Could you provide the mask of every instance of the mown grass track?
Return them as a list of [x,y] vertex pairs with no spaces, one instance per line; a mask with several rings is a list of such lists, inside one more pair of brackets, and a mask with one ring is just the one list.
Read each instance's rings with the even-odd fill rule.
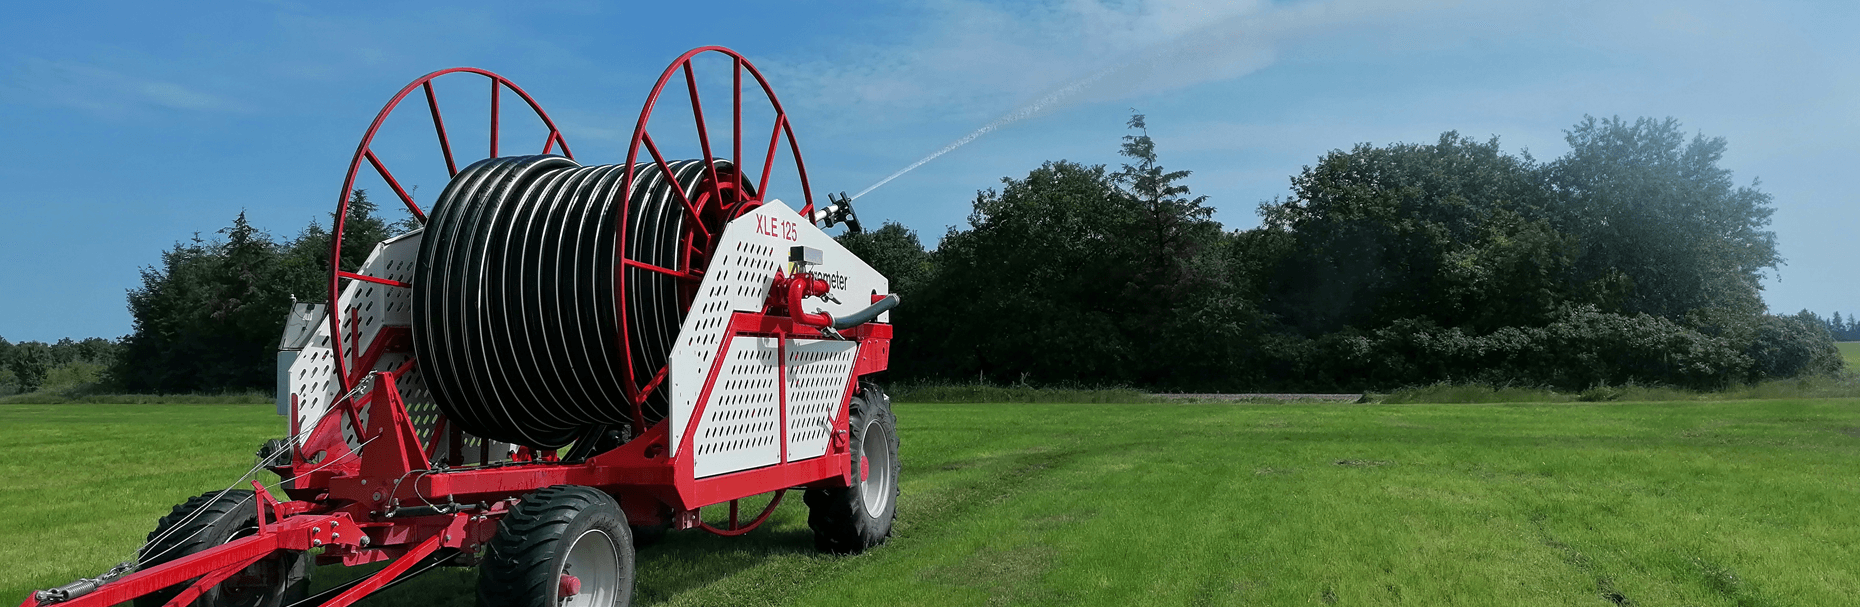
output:
[[[898,404],[905,470],[897,535],[887,547],[853,558],[815,555],[798,498],[788,502],[770,525],[741,539],[678,531],[640,554],[638,603],[656,605],[1225,605],[1840,605],[1860,591],[1860,399],[1707,402],[1467,405],[950,405]],[[168,506],[245,470],[255,445],[283,425],[265,406],[0,406],[0,598],[17,602],[28,589],[98,572],[130,553]],[[367,602],[376,605],[472,605],[472,571],[442,570]],[[356,573],[328,566],[317,573],[324,585]]]

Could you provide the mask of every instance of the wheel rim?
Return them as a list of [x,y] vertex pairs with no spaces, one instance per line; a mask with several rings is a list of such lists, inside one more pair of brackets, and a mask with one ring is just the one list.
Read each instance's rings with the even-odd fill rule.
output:
[[562,570],[558,572],[558,578],[563,575],[573,575],[581,581],[580,592],[570,596],[558,596],[558,605],[587,606],[608,606],[616,604],[620,591],[619,552],[612,537],[599,529],[591,529],[578,536],[570,548]]
[[866,473],[860,483],[861,497],[868,515],[874,518],[881,517],[891,498],[894,482],[889,445],[879,421],[874,420],[866,425],[861,442],[861,450],[864,461],[862,465]]

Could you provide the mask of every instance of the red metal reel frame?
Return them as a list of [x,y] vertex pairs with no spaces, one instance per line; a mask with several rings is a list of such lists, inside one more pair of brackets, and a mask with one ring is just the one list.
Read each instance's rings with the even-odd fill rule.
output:
[[[356,463],[337,474],[317,472],[295,486],[305,498],[357,505],[363,514],[392,508],[396,499],[402,504],[455,502],[461,504],[490,503],[513,498],[543,486],[563,484],[590,486],[622,498],[622,504],[665,504],[675,511],[690,510],[799,486],[846,486],[856,472],[842,458],[829,456],[791,461],[756,469],[696,479],[692,457],[696,427],[687,427],[681,436],[668,436],[669,423],[656,424],[637,440],[579,463],[539,461],[494,467],[431,470],[427,452],[434,437],[420,437],[415,430],[396,389],[396,372],[376,372],[370,389],[355,396],[339,414],[326,418],[318,432],[338,437],[341,420],[362,418],[359,409],[368,408],[367,423],[356,425],[360,439],[370,443]],[[860,343],[855,366],[847,379],[847,398],[843,398],[833,423],[836,432],[844,432],[850,395],[860,377],[885,369],[892,326],[874,323],[846,330],[843,335]],[[820,337],[816,330],[780,315],[736,313],[721,349],[736,337]],[[699,401],[706,402],[719,374],[713,373]],[[845,444],[837,439],[828,453],[844,454]],[[679,444],[678,457],[667,457],[671,443]],[[693,417],[702,416],[702,403]]]
[[[674,77],[682,71],[706,171],[698,196],[689,198],[681,189],[672,188],[689,218],[683,241],[682,268],[663,268],[626,259],[627,239],[624,213],[618,219],[615,256],[624,261],[615,274],[616,301],[626,301],[625,270],[635,268],[669,275],[682,281],[681,291],[686,307],[702,280],[708,253],[712,252],[726,222],[763,203],[781,141],[786,138],[805,204],[801,216],[810,218],[814,205],[803,158],[784,108],[765,77],[741,54],[720,46],[705,46],[683,53],[661,74],[644,104],[630,142],[621,192],[631,192],[643,149],[660,170],[670,174],[668,162],[649,133],[648,126],[659,97]],[[719,158],[713,151],[692,60],[709,52],[726,56],[732,61],[731,161],[735,175],[720,174],[714,164]],[[751,75],[776,113],[756,186],[749,191],[743,161],[743,73]],[[617,310],[623,378],[622,386],[631,402],[635,426],[646,427],[642,406],[653,391],[663,387],[669,363],[647,377],[636,377],[628,335],[630,330],[624,310]]]
[[386,120],[416,88],[423,91],[449,176],[456,176],[458,168],[432,83],[437,78],[451,74],[473,74],[486,77],[490,82],[489,104],[490,108],[489,157],[498,157],[500,138],[500,92],[506,88],[516,94],[537,116],[548,130],[541,153],[548,154],[559,144],[563,156],[573,159],[573,155],[564,137],[548,115],[528,93],[507,78],[487,70],[469,67],[458,67],[433,72],[419,78],[404,87],[383,107],[365,133],[349,166],[339,197],[331,235],[328,304],[329,329],[332,337],[334,368],[343,392],[351,390],[362,374],[352,373],[345,358],[338,305],[344,279],[368,281],[403,288],[409,285],[341,270],[341,250],[344,224],[352,190],[363,163],[367,163],[379,174],[418,221],[424,225],[427,217],[372,149],[373,140]]

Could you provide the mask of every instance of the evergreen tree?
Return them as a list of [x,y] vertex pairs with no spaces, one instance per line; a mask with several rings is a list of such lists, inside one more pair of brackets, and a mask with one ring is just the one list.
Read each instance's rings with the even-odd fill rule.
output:
[[1135,279],[1142,288],[1167,288],[1179,286],[1198,269],[1191,266],[1192,260],[1217,239],[1220,233],[1219,224],[1212,221],[1213,209],[1205,205],[1206,196],[1191,197],[1190,188],[1178,182],[1192,174],[1187,170],[1169,171],[1160,165],[1153,140],[1148,134],[1145,114],[1133,114],[1126,125],[1138,134],[1124,136],[1120,154],[1136,162],[1127,163],[1111,177],[1122,193],[1136,202],[1141,213],[1138,232],[1125,236],[1137,240],[1142,263]]
[[[274,352],[292,297],[307,301],[326,301],[329,270],[329,231],[315,222],[283,245],[249,223],[243,212],[211,242],[196,236],[163,254],[160,266],[143,269],[142,286],[129,293],[134,332],[123,341],[122,354],[110,374],[128,390],[166,393],[254,389],[267,390],[274,384]],[[342,267],[353,272],[394,228],[378,216],[376,206],[361,189],[353,191],[345,220]]]

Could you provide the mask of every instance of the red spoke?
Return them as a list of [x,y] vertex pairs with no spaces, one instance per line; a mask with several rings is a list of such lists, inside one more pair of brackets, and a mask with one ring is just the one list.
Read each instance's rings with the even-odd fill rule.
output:
[[355,273],[346,271],[339,271],[338,275],[342,277],[357,280],[390,286],[404,288],[409,288],[413,285],[409,283],[383,278]]
[[671,187],[691,217],[697,230],[708,237],[708,232],[702,225],[701,216],[693,203],[684,192],[682,184],[678,183],[676,176],[665,161],[648,134],[643,132],[640,137],[657,164],[673,187]]
[[688,235],[682,239],[680,257],[680,266],[686,269],[688,274],[694,270],[692,261],[701,250],[696,244],[694,239]]
[[811,188],[809,184],[802,157],[798,148],[798,143],[795,138],[791,126],[785,120],[785,114],[783,114],[783,127],[796,165],[801,187],[805,200],[805,204],[802,216],[812,222],[812,212],[814,208],[814,202],[811,196]]
[[705,165],[705,169],[708,175],[713,197],[719,204],[723,204],[719,185],[709,142],[702,109],[690,60],[686,60],[683,65],[683,70],[687,84],[694,114],[694,118]]
[[730,521],[730,525],[729,529],[733,531],[740,529],[739,518],[739,500],[731,500],[729,504]]
[[410,370],[416,366],[418,359],[414,357],[410,357],[389,374],[398,379],[402,377]]
[[567,158],[573,160],[574,158],[566,139],[562,137],[557,130],[555,137],[556,143],[560,145],[562,155]]
[[451,150],[441,114],[436,101],[436,97],[430,79],[422,84],[433,120],[437,135],[447,166],[449,176],[456,176],[457,170],[454,158]]
[[490,119],[489,156],[493,158],[498,157],[499,114],[499,99],[500,83],[494,78],[491,82],[490,105]]
[[669,365],[661,367],[647,384],[639,389],[639,395],[634,403],[635,407],[644,402],[648,395],[660,385],[667,376]]
[[758,195],[764,200],[768,200],[767,187],[775,155],[785,123],[785,113],[778,113],[776,119],[763,169],[757,190]]
[[551,150],[560,137],[559,132],[555,131],[551,131],[546,139],[545,146],[542,152],[544,154],[549,154]]
[[681,272],[653,264],[650,264],[629,259],[623,259],[623,264],[628,267],[636,268],[666,275],[681,279],[694,279],[696,275],[686,272]]
[[411,197],[384,166],[375,154],[370,149],[365,152],[365,157],[369,162],[384,179],[419,222],[424,223],[427,218]]
[[[742,174],[741,154],[742,125],[742,59],[733,57],[733,127],[732,138],[733,152],[732,159],[739,181]],[[740,192],[735,198],[741,201],[742,197]]]

